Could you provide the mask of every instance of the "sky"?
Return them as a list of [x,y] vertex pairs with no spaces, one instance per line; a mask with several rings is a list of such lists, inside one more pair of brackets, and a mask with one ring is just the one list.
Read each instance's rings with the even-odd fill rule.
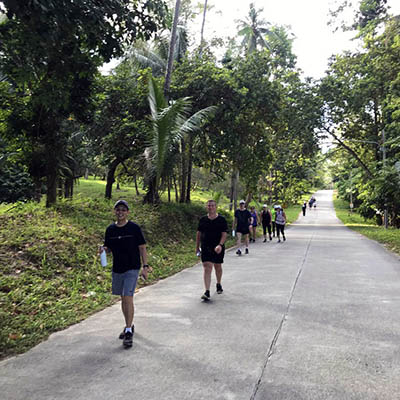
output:
[[[289,25],[296,38],[293,45],[293,51],[297,56],[297,66],[304,71],[304,75],[313,77],[317,79],[323,76],[328,64],[328,60],[331,55],[340,53],[345,50],[352,50],[356,48],[356,43],[350,40],[355,33],[338,31],[332,34],[333,28],[327,25],[330,18],[329,9],[334,7],[336,2],[331,0],[212,0],[208,0],[209,6],[214,6],[207,16],[205,31],[205,38],[209,39],[213,37],[234,36],[237,31],[236,19],[244,19],[249,10],[249,3],[254,2],[256,9],[263,8],[262,18],[274,25]],[[388,4],[391,8],[390,13],[397,15],[400,14],[400,0],[388,0]]]

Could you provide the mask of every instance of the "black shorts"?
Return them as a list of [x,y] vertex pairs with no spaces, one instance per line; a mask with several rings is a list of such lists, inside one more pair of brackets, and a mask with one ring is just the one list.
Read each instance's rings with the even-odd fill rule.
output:
[[249,226],[240,226],[242,227],[237,227],[237,232],[242,234],[245,235],[250,233],[249,228]]
[[203,247],[202,246],[201,257],[201,261],[204,262],[210,262],[216,264],[222,264],[224,259],[225,247],[226,246],[222,246],[222,250],[221,253],[217,254],[214,249],[214,247],[207,246]]

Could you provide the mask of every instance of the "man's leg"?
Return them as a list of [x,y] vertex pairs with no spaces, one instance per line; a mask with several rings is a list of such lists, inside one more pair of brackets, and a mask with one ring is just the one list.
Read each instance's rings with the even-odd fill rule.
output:
[[216,284],[216,289],[218,294],[221,294],[223,291],[221,283],[223,271],[222,266],[222,264],[218,263],[214,263],[214,266],[216,278],[217,283]]
[[222,276],[223,273],[222,264],[215,263],[214,266],[216,278],[217,283],[220,284],[221,284]]
[[132,324],[133,324],[134,310],[133,296],[121,296],[121,302],[122,310],[125,320],[126,328],[131,328]]
[[208,262],[203,262],[203,276],[205,289],[205,293],[201,296],[201,299],[205,300],[209,300],[210,298],[210,290],[211,280],[212,266],[213,264],[211,262],[207,261]]
[[241,232],[237,232],[237,249],[236,254],[241,255],[241,242],[242,234]]
[[210,290],[211,281],[212,267],[213,264],[210,262],[203,262],[203,274],[205,290]]
[[245,254],[248,254],[249,252],[248,248],[249,244],[249,234],[245,234],[244,236],[245,240]]

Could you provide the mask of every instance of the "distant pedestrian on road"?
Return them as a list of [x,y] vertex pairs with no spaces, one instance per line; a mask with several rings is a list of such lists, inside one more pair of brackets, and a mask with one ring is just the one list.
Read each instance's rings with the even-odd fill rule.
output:
[[272,236],[271,227],[272,217],[271,213],[266,204],[264,204],[261,213],[260,213],[263,230],[264,244],[267,240],[267,229],[268,231],[269,239],[272,240]]
[[275,223],[276,215],[276,211],[278,206],[276,205],[273,206],[272,217],[272,227],[273,237],[277,236],[276,235],[276,221]]
[[233,226],[233,230],[236,230],[237,236],[237,244],[238,250],[237,248],[236,254],[240,256],[242,254],[241,247],[241,243],[242,235],[244,236],[245,246],[245,254],[249,253],[248,247],[249,243],[249,233],[252,226],[252,217],[250,211],[245,208],[245,201],[240,199],[239,206],[240,208],[235,211]]
[[302,206],[302,208],[303,216],[307,215],[306,214],[307,204],[305,200]]
[[252,217],[251,232],[252,238],[250,238],[250,242],[251,241],[254,243],[256,240],[256,230],[258,223],[258,214],[254,206],[251,206],[250,208],[250,212]]
[[280,237],[280,233],[282,233],[283,240],[286,241],[284,230],[286,222],[286,215],[281,206],[277,206],[275,219],[277,232],[278,240],[278,242],[281,242]]
[[125,327],[119,337],[123,342],[124,347],[131,347],[134,333],[134,326],[133,322],[134,314],[134,305],[133,298],[142,261],[143,265],[141,275],[146,280],[151,269],[147,263],[147,258],[146,243],[140,227],[132,221],[128,220],[129,208],[128,203],[124,200],[118,200],[114,206],[114,210],[117,221],[107,227],[105,234],[104,246],[100,246],[100,251],[112,252],[113,256],[112,281],[112,294],[121,296],[121,305],[123,314],[125,319]]
[[222,264],[224,260],[225,246],[224,244],[227,237],[228,227],[226,219],[217,213],[217,206],[215,200],[209,200],[207,203],[207,208],[208,214],[202,217],[199,221],[196,237],[196,254],[201,255],[201,259],[203,264],[203,274],[205,289],[205,293],[200,297],[207,302],[210,298],[210,290],[212,270],[213,266],[215,271],[216,279],[216,290],[219,295],[223,292],[221,281],[223,272],[222,268]]

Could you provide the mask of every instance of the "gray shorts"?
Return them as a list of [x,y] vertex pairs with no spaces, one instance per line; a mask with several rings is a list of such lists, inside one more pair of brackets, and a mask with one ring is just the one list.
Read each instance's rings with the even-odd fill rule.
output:
[[129,296],[133,296],[135,291],[136,286],[139,274],[139,270],[132,269],[127,271],[123,273],[118,273],[112,272],[112,294],[114,295]]

